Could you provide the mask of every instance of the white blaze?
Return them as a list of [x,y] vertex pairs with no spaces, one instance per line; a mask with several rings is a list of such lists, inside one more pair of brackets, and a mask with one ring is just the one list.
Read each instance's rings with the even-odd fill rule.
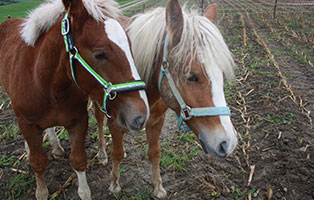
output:
[[[215,62],[209,61],[210,65],[211,66],[209,70],[206,70],[210,79],[211,82],[213,103],[215,107],[227,107],[226,100],[225,100],[223,84],[223,74],[220,68],[215,66],[217,64],[213,63]],[[219,116],[221,123],[225,130],[228,138],[230,141],[230,145],[228,149],[230,151],[232,151],[235,147],[237,143],[237,134],[233,126],[231,121],[230,116]],[[209,59],[212,60],[214,59]]]
[[[109,39],[119,47],[120,47],[125,54],[129,62],[131,69],[133,77],[136,80],[141,80],[141,79],[137,70],[132,56],[130,47],[127,36],[123,28],[118,21],[115,20],[111,18],[109,18],[104,22],[105,26],[105,30]],[[143,100],[145,102],[148,114],[147,115],[147,119],[149,116],[149,109],[148,100],[146,94],[143,90],[139,90],[140,96]]]

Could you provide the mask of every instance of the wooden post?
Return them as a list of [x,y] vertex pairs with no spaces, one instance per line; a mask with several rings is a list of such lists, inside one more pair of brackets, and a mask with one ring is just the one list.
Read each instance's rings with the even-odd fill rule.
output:
[[277,4],[277,0],[275,0],[274,11],[274,15],[273,13],[274,20],[276,17],[276,12]]

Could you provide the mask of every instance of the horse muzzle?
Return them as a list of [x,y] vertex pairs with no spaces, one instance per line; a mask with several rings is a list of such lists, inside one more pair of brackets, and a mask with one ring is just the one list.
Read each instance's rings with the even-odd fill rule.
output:
[[214,139],[215,135],[211,136],[204,133],[200,133],[199,136],[199,140],[202,147],[205,153],[210,155],[215,158],[225,158],[233,152],[237,143],[237,139],[236,141],[232,141],[230,138],[226,137],[219,137],[215,138]]
[[[138,114],[140,113],[132,114],[126,114],[122,112],[121,112],[119,116],[119,121],[122,126],[122,127],[126,128],[131,131],[138,131],[144,128],[145,124],[147,120],[147,115],[145,114]],[[127,116],[128,115],[130,116]]]

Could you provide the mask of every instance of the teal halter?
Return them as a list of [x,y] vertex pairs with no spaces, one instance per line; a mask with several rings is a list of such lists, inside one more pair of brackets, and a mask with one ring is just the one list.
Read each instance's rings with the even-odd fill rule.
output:
[[[178,123],[178,127],[180,128],[183,124],[183,120],[185,121],[189,120],[193,117],[212,116],[226,115],[230,115],[230,109],[227,107],[208,107],[192,108],[185,103],[177,88],[171,75],[169,71],[168,53],[168,49],[167,49],[169,42],[169,38],[168,34],[167,34],[165,39],[163,53],[163,59],[159,75],[158,81],[158,85],[159,93],[161,90],[161,85],[164,75],[167,79],[173,94],[180,106],[181,112],[180,110],[180,115],[177,115]],[[188,131],[189,130],[188,126],[183,128]]]
[[141,90],[145,90],[146,87],[144,81],[138,80],[133,81],[124,83],[114,84],[105,80],[90,67],[86,61],[82,58],[74,44],[72,36],[70,29],[70,20],[67,12],[62,20],[61,27],[61,33],[62,33],[66,49],[69,54],[70,58],[70,64],[71,72],[73,80],[79,88],[79,86],[76,77],[74,66],[73,64],[75,60],[79,62],[87,72],[91,74],[100,85],[104,88],[104,92],[103,105],[98,104],[102,112],[104,112],[108,118],[112,118],[108,111],[107,104],[107,99],[111,100],[116,99],[117,93],[131,91]]

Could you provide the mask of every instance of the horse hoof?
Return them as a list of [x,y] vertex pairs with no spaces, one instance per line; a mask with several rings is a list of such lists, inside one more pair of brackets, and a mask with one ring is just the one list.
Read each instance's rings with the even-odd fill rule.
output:
[[39,200],[47,200],[48,198],[48,192],[49,194],[47,187],[40,189],[36,189],[36,199]]
[[88,191],[82,192],[80,192],[78,193],[81,200],[91,200],[91,194],[89,189]]
[[156,189],[154,192],[154,196],[158,198],[158,199],[162,199],[166,197],[167,196],[167,192],[166,191],[163,187],[159,187],[157,191]]
[[54,149],[52,151],[52,155],[54,159],[59,160],[63,160],[64,159],[65,153],[64,149],[61,147],[62,148]]
[[111,184],[109,188],[109,191],[113,193],[118,193],[122,190],[121,189],[120,185],[115,185]]
[[108,163],[108,157],[106,153],[99,151],[96,156],[97,156],[98,160],[100,163],[101,164],[104,166],[106,166]]
[[99,161],[101,165],[106,166],[108,163],[108,158],[104,158],[102,159],[98,158],[98,162]]

